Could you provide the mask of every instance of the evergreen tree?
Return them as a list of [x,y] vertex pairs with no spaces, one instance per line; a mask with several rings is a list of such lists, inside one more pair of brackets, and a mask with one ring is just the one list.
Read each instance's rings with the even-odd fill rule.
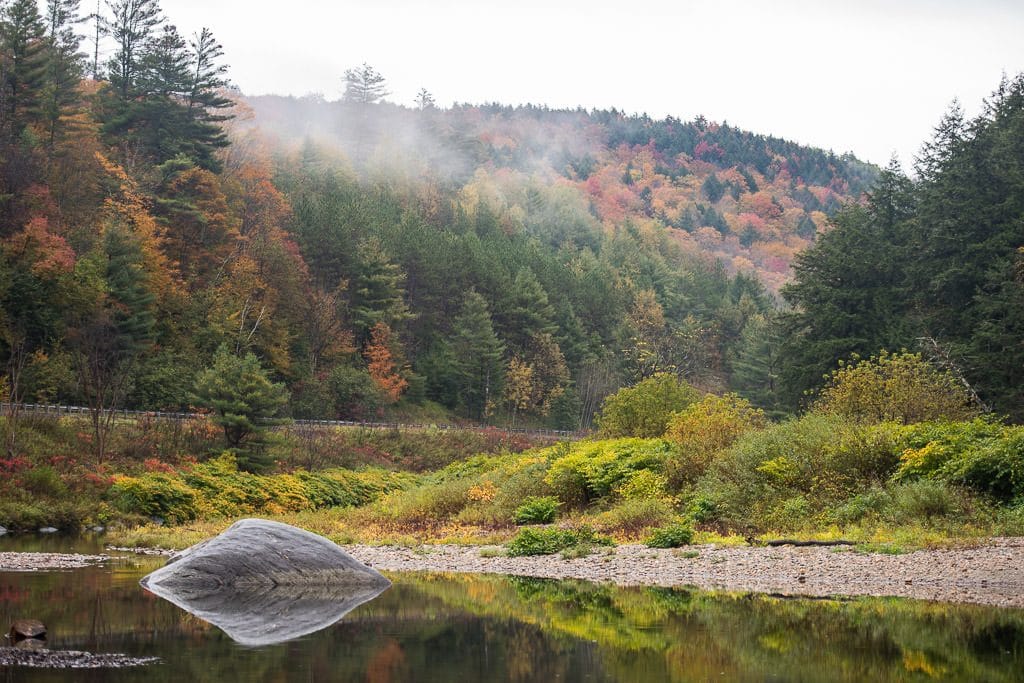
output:
[[535,336],[543,334],[551,335],[558,331],[554,322],[555,312],[549,301],[547,293],[534,273],[528,268],[522,268],[517,272],[510,291],[505,294],[506,298],[502,302],[502,310],[496,321],[502,337],[507,341],[512,349],[520,353],[525,352]]
[[80,51],[80,37],[76,32],[76,25],[80,23],[79,10],[80,0],[48,0],[46,17],[47,25],[47,69],[43,103],[43,111],[48,137],[48,144],[51,150],[67,126],[67,119],[79,110],[80,98],[78,90],[84,67],[84,56]]
[[412,317],[404,300],[404,288],[405,276],[400,267],[390,261],[379,240],[372,238],[362,242],[357,249],[356,272],[350,280],[350,312],[357,334],[357,340],[361,345],[368,340],[373,326],[383,321],[390,329]]
[[0,124],[9,141],[17,138],[26,125],[38,119],[41,114],[41,97],[47,74],[47,44],[44,25],[36,0],[14,0],[3,13],[0,23],[0,46],[2,50],[3,66],[0,96]]
[[425,88],[421,88],[417,94],[415,101],[416,107],[421,110],[436,109],[436,104],[433,95]]
[[485,420],[502,394],[505,368],[503,358],[505,347],[495,334],[486,302],[483,297],[473,289],[466,294],[460,315],[453,321],[454,333],[451,345],[461,401],[468,415],[474,419]]
[[140,357],[150,349],[155,339],[154,296],[148,286],[149,278],[143,268],[143,252],[137,240],[122,226],[114,225],[106,229],[101,249],[80,260],[76,267],[75,299],[69,307],[69,325],[68,340],[80,390],[88,404],[93,427],[94,449],[99,460],[104,457],[110,428],[114,418],[113,410],[122,406],[130,390],[135,368]]
[[229,84],[225,76],[228,67],[221,62],[223,49],[210,30],[204,27],[190,42],[191,54],[191,75],[187,97],[187,107],[190,114],[192,146],[199,151],[198,160],[205,168],[216,169],[220,167],[212,158],[212,152],[229,144],[227,135],[220,124],[234,117],[223,112],[235,104],[220,93]]
[[112,17],[109,23],[109,31],[116,45],[116,51],[108,65],[108,79],[122,101],[126,102],[136,95],[145,69],[145,62],[148,50],[163,19],[158,0],[108,0],[107,4]]
[[226,345],[221,345],[214,356],[212,365],[196,379],[195,396],[197,404],[214,410],[214,422],[223,429],[227,445],[240,455],[240,466],[246,469],[261,469],[269,464],[259,451],[259,437],[268,427],[283,422],[277,417],[288,400],[288,393],[283,384],[273,383],[256,356],[250,353],[242,357],[235,356]]
[[345,83],[345,90],[343,96],[343,101],[359,105],[367,105],[379,103],[385,97],[390,94],[387,89],[385,78],[381,75],[370,65],[364,63],[359,67],[346,70],[344,77]]
[[907,279],[907,267],[914,229],[914,199],[912,186],[894,162],[882,173],[865,206],[849,204],[833,218],[834,228],[820,236],[814,246],[796,257],[793,281],[782,289],[783,296],[794,309],[782,318],[788,334],[783,355],[786,393],[790,405],[795,406],[803,393],[818,386],[821,378],[840,360],[855,353],[867,357],[882,349],[911,347],[920,328],[907,294],[913,286]]
[[764,411],[770,417],[780,417],[784,414],[781,390],[781,352],[783,341],[782,331],[774,315],[755,314],[744,327],[730,364],[731,368],[730,386],[739,394]]

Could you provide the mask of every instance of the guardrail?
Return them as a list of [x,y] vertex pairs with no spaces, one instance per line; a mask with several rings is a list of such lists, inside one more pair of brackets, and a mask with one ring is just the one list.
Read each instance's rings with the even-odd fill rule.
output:
[[[484,425],[412,423],[340,420],[318,420],[296,419],[277,427],[286,428],[297,426],[362,428],[364,429],[405,430],[470,431],[476,432],[495,431],[511,434],[521,434],[525,436],[557,438],[580,438],[590,433],[584,431],[514,428]],[[9,415],[13,405],[17,406],[18,412],[57,418],[66,415],[89,415],[92,411],[88,407],[54,404],[12,404],[8,402],[0,402],[0,414]],[[103,410],[103,415],[127,419],[143,419],[173,421],[185,421],[206,417],[210,414],[187,412],[146,411],[122,409]]]

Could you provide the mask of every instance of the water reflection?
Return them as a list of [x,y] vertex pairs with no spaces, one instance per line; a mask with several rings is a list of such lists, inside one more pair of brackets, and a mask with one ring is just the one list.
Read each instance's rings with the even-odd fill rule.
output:
[[[39,618],[51,629],[51,647],[160,656],[162,664],[143,670],[88,672],[17,672],[12,681],[178,681],[182,680],[321,681],[701,681],[705,680],[898,681],[912,680],[1019,681],[1024,670],[1024,611],[886,599],[798,600],[746,594],[717,594],[675,589],[625,589],[582,583],[492,576],[393,574],[394,588],[355,608],[331,627],[279,645],[246,649],[217,627],[141,589],[136,582],[157,564],[144,560],[60,573],[0,574],[0,627],[19,617]],[[300,616],[307,608],[298,602],[281,614]]]
[[336,623],[353,609],[387,591],[388,585],[332,586],[328,585],[300,586],[279,585],[270,588],[227,586],[211,591],[201,586],[192,589],[180,587],[171,588],[158,583],[146,584],[147,590],[220,629],[236,642],[249,647],[256,647],[280,643],[313,633]]

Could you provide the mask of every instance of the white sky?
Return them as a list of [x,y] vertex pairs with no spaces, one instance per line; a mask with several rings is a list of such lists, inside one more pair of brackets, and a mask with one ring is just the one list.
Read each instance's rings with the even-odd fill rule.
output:
[[367,61],[388,79],[392,101],[410,105],[419,87],[427,87],[442,107],[457,102],[535,103],[558,107],[609,108],[689,119],[698,114],[760,133],[772,134],[884,164],[896,152],[908,170],[913,157],[955,96],[972,116],[1002,77],[1024,70],[1024,2],[1016,0],[658,0],[643,2],[567,0],[351,0],[333,3],[310,0],[162,0],[165,15],[186,35],[208,25],[224,46],[232,81],[248,94],[322,94],[329,100],[341,96],[343,70]]

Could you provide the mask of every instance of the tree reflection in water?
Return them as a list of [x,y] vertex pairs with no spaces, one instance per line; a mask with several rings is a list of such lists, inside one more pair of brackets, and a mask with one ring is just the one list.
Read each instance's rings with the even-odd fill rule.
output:
[[[163,664],[143,671],[33,673],[30,680],[145,680],[149,683],[186,680],[423,681],[664,681],[717,680],[898,681],[919,679],[1015,681],[1024,669],[1024,612],[976,606],[915,602],[896,599],[802,600],[747,594],[727,594],[656,588],[623,589],[580,582],[563,582],[499,576],[392,574],[393,588],[361,605],[328,628],[279,645],[245,648],[219,629],[137,587],[146,567],[118,566],[56,573],[0,574],[0,625],[20,617],[39,618],[51,628],[51,647],[160,656]],[[300,614],[305,608],[297,602],[284,615]]]

